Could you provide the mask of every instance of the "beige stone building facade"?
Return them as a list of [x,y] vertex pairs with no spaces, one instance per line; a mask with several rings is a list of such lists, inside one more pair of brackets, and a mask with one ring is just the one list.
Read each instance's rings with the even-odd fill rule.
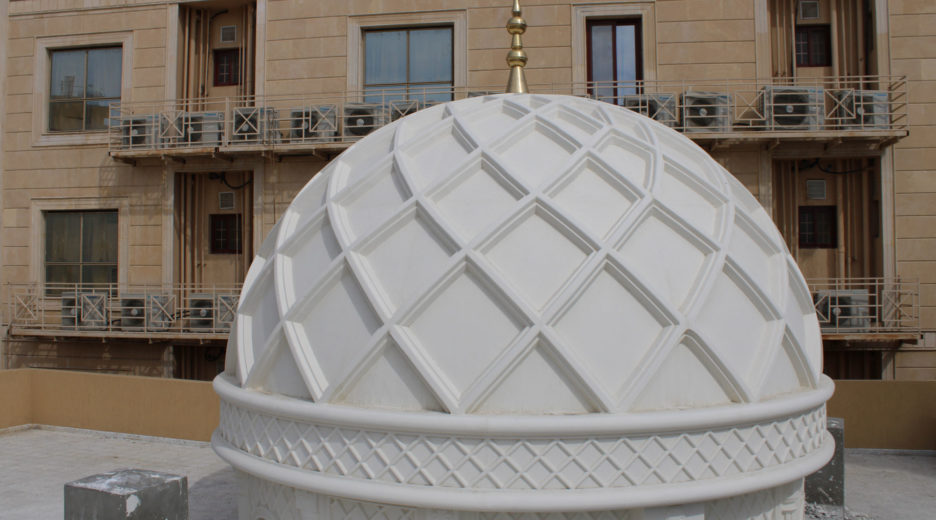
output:
[[[510,2],[482,0],[285,1],[11,0],[0,7],[2,255],[3,339],[0,354],[1,367],[43,367],[206,379],[219,371],[239,289],[253,254],[301,187],[354,141],[412,111],[440,102],[504,90]],[[812,288],[825,339],[827,373],[838,378],[935,379],[936,370],[936,3],[920,0],[716,0],[600,1],[526,0],[527,79],[533,93],[589,96],[636,109],[686,134],[735,174],[772,214]]]

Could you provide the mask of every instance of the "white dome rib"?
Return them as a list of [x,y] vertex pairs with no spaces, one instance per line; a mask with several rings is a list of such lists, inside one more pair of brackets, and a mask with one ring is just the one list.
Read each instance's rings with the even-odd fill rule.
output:
[[500,95],[467,99],[424,110],[386,126],[349,149],[307,184],[264,244],[247,276],[226,371],[246,388],[323,403],[403,411],[527,415],[645,412],[761,401],[818,387],[822,341],[808,292],[769,216],[738,181],[683,135],[625,109],[590,100],[562,96]]

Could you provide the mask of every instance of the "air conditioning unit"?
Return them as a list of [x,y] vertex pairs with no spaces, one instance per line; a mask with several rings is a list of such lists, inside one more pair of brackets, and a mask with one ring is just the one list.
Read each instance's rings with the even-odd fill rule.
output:
[[309,142],[325,142],[334,140],[338,133],[337,105],[320,105],[294,109],[290,113],[290,141],[294,143]]
[[187,328],[192,331],[201,331],[210,332],[214,326],[214,310],[215,300],[212,294],[190,294],[188,298],[187,321]]
[[276,137],[274,130],[276,123],[276,111],[267,107],[238,107],[233,109],[233,127],[231,136],[232,144],[263,144]]
[[662,93],[660,94],[643,94],[627,95],[622,97],[623,106],[629,109],[651,118],[670,127],[675,126],[678,122],[678,115],[675,95],[671,94]]
[[342,136],[347,139],[356,139],[367,135],[375,130],[384,124],[384,119],[383,108],[380,104],[360,103],[347,103],[344,107],[342,122]]
[[205,146],[212,147],[221,145],[223,134],[223,130],[224,116],[222,112],[188,112],[183,114],[182,131],[182,136],[181,140],[185,145],[198,146]]
[[150,332],[157,332],[169,330],[173,322],[173,297],[169,295],[151,294],[123,294],[120,300],[120,328],[125,331]]
[[155,115],[143,115],[139,116],[124,117],[119,120],[121,135],[121,148],[126,150],[143,149],[150,149],[154,148],[158,140],[158,130],[156,124],[157,119]]
[[822,331],[860,332],[869,329],[872,317],[869,291],[857,289],[855,290],[824,290],[816,291],[813,295],[814,302]]
[[888,91],[843,89],[833,91],[831,96],[835,99],[836,107],[834,112],[840,128],[850,130],[865,130],[886,129],[890,128],[890,108]]
[[687,92],[681,95],[682,113],[682,123],[686,132],[725,132],[730,131],[732,125],[731,110],[731,98],[729,94],[708,92]]
[[218,294],[216,298],[214,321],[214,328],[219,331],[229,331],[235,319],[239,298],[239,294]]
[[824,93],[822,88],[815,87],[775,86],[765,86],[762,90],[762,94],[759,100],[759,108],[766,121],[767,129],[794,130],[819,130],[822,126],[824,115]]
[[388,103],[389,113],[391,122],[399,119],[420,110],[420,104],[418,100],[393,100]]
[[83,330],[105,330],[108,326],[108,298],[105,292],[80,292],[63,294],[61,298],[61,321],[63,328]]

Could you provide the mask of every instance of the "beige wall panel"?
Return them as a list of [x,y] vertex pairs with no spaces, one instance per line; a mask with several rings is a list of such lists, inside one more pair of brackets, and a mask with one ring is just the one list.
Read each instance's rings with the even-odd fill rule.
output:
[[936,103],[936,81],[915,81],[908,84],[908,97],[911,102],[918,103]]
[[894,38],[891,43],[891,51],[893,59],[918,58],[931,58],[936,56],[936,36],[921,36],[913,38]]
[[32,75],[24,76],[13,76],[11,75],[7,77],[6,92],[10,94],[29,94],[33,92],[33,79]]
[[[528,29],[523,38],[525,48],[534,48],[549,47],[559,45],[571,46],[571,26],[533,27]],[[495,49],[501,51],[505,57],[510,45],[510,38],[503,27],[485,29],[476,29],[468,33],[468,50],[483,49]]]
[[[916,261],[936,259],[936,238],[919,238],[917,239],[901,239],[896,242],[897,259],[905,261]],[[935,300],[932,304],[936,304]]]
[[151,29],[142,29],[134,31],[134,44],[137,49],[150,48],[164,48],[166,44],[166,28],[153,28]]
[[160,87],[164,86],[165,74],[165,67],[149,67],[147,68],[134,68],[132,75],[132,84],[136,87]]
[[161,47],[143,48],[138,46],[134,49],[133,62],[138,66],[136,68],[165,67],[166,63],[166,54],[165,49]]
[[266,84],[266,94],[270,96],[277,95],[308,95],[314,93],[343,93],[346,89],[346,79],[343,77],[335,78],[306,79],[298,80],[284,80],[268,81]]
[[895,205],[896,214],[902,216],[917,215],[921,216],[932,215],[936,209],[936,193],[904,193],[896,195]]
[[915,171],[928,169],[934,165],[934,155],[932,149],[916,149],[901,149],[895,150],[895,170],[906,170]]
[[5,209],[2,212],[2,221],[5,229],[6,228],[28,227],[31,223],[31,212],[27,209]]
[[29,261],[29,247],[23,246],[3,246],[2,251],[2,261],[4,265],[28,265]]
[[137,265],[130,265],[128,268],[128,283],[137,284],[161,284],[163,279],[161,266]]
[[158,244],[149,246],[131,245],[129,248],[129,260],[131,266],[146,266],[161,265],[161,256],[162,246]]
[[[529,71],[533,69],[561,67],[571,68],[571,47],[531,48],[525,48],[530,60],[525,70]],[[492,49],[488,50],[475,50],[470,52],[468,56],[468,70],[491,70],[496,69],[502,72],[506,82],[507,73],[506,68],[506,52],[502,49]]]
[[663,22],[695,20],[744,19],[754,19],[754,3],[749,0],[675,0],[656,2],[656,16],[658,21]]
[[289,19],[268,21],[267,28],[268,41],[342,36],[346,34],[347,26],[346,17],[331,17],[327,18],[307,19]]
[[936,23],[936,14],[892,14],[889,16],[890,22],[890,34],[892,41],[895,37],[912,36],[927,36],[931,34]]
[[[526,74],[528,81],[531,85],[568,84],[572,82],[571,69],[567,68],[550,68],[546,69],[532,68],[528,68]],[[501,82],[506,86],[507,76],[504,71],[500,71]]]
[[897,238],[925,238],[936,237],[936,216],[927,216],[923,217],[897,217],[894,221],[894,233]]
[[266,45],[266,52],[270,63],[276,60],[288,60],[301,58],[322,57],[344,57],[347,50],[347,42],[344,36],[339,37],[317,38],[309,38],[286,40],[276,40],[268,41]]
[[936,380],[936,368],[906,368],[898,367],[895,369],[896,379],[903,381],[931,381]]
[[928,148],[932,149],[933,144],[936,144],[936,126],[914,126],[909,136],[900,140],[895,146],[897,149],[914,148]]
[[931,125],[936,124],[936,103],[930,103],[912,102],[908,108],[908,112],[910,123],[915,128],[922,125]]
[[888,2],[890,12],[894,14],[911,14],[936,13],[936,3],[932,2],[932,0],[891,0]]
[[932,398],[936,390],[936,381],[921,382],[907,381],[872,381],[838,380],[834,394],[826,406],[829,417],[843,417],[849,429],[845,441],[845,448],[906,449],[936,449],[936,401]]
[[28,266],[3,266],[1,271],[4,280],[29,280],[30,272]]
[[130,226],[130,231],[129,242],[131,246],[136,245],[155,245],[157,246],[161,244],[162,234],[161,226]]
[[895,176],[896,193],[911,193],[936,192],[936,175],[931,171],[899,171]]
[[4,244],[9,246],[22,245],[24,246],[29,245],[32,237],[31,228],[27,227],[15,227],[5,226],[3,230],[3,240]]
[[7,75],[12,76],[31,75],[33,72],[33,64],[35,60],[30,55],[25,57],[11,58],[7,60]]
[[[933,324],[936,324],[936,307],[921,307],[920,312],[920,320],[922,325],[924,329],[932,331],[935,328]],[[933,267],[929,268],[933,270]],[[936,379],[935,377],[930,379]]]
[[7,172],[4,181],[5,188],[48,189],[57,189],[62,190],[61,196],[67,196],[67,190],[72,187],[80,186],[91,187],[98,186],[99,174],[95,169],[55,170],[31,170],[17,169]]
[[753,19],[746,20],[692,21],[657,23],[657,39],[659,43],[676,42],[720,42],[749,40],[753,42],[755,36]]
[[895,352],[895,366],[899,368],[936,368],[936,352],[931,351],[927,352]]
[[670,43],[660,44],[658,48],[658,64],[663,65],[670,64],[703,63],[731,63],[740,62],[751,63],[755,61],[755,46],[753,41],[743,41],[745,42],[689,43]]
[[718,80],[752,78],[756,72],[755,63],[745,63],[688,64],[674,65],[659,65],[657,71],[657,79],[673,81],[690,78],[697,80]]
[[[6,114],[24,113],[28,113],[31,111],[32,103],[32,94],[15,94],[17,95],[9,94],[6,99],[7,103],[6,108]],[[15,132],[9,132],[11,135]]]
[[344,57],[332,57],[330,58],[314,58],[283,60],[268,61],[266,67],[268,81],[337,77],[344,79],[346,72],[346,61]]
[[12,38],[7,41],[7,55],[9,58],[18,57],[33,56],[34,47],[35,47],[33,38],[29,37],[24,38]]
[[[920,305],[928,307],[936,306],[936,284],[922,284],[920,288]],[[928,259],[936,258],[936,256],[931,254]]]
[[936,283],[936,259],[932,259],[921,261],[897,261],[897,272],[898,276],[913,278],[918,280],[922,283]]
[[[568,4],[538,6],[523,3],[522,8],[522,13],[529,27],[540,27],[558,25],[569,25],[571,21],[571,11]],[[510,17],[510,6],[507,2],[505,7],[484,9],[474,9],[468,11],[468,29],[487,28],[503,28]]]

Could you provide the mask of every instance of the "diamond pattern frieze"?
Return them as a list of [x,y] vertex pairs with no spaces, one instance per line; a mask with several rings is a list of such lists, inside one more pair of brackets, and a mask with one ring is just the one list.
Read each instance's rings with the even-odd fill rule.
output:
[[782,465],[807,455],[820,448],[824,429],[824,411],[820,408],[798,415],[754,425],[701,432],[613,437],[561,438],[529,440],[504,438],[495,439],[371,431],[303,423],[244,410],[238,412],[225,402],[222,416],[231,415],[239,420],[221,422],[220,432],[223,438],[245,452],[260,458],[310,471],[352,478],[418,486],[434,486],[470,489],[584,489],[677,483],[688,480],[723,477]]

